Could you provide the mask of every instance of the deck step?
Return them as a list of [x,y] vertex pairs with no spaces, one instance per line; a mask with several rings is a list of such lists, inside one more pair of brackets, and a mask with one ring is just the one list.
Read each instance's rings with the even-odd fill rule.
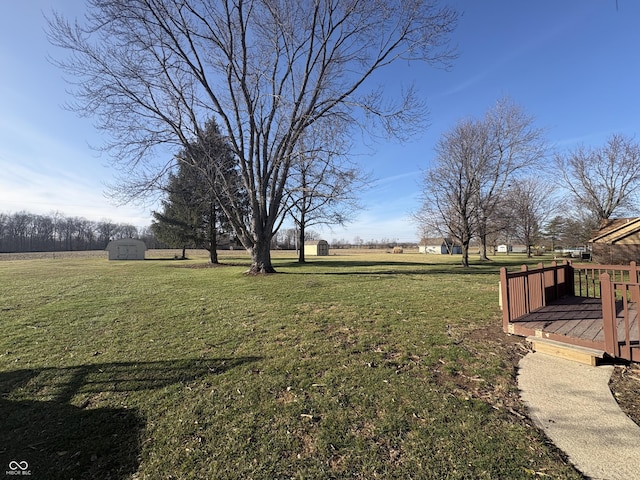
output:
[[533,350],[553,356],[594,366],[598,365],[598,361],[604,358],[604,351],[595,349],[566,344],[556,341],[543,338],[529,336],[526,340],[531,343]]

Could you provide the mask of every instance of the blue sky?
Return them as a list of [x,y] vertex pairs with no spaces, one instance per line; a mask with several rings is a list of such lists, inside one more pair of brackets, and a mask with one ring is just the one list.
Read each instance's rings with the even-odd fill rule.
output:
[[[421,171],[429,167],[438,138],[463,117],[480,116],[500,98],[506,95],[536,118],[536,125],[545,129],[550,148],[561,153],[580,143],[599,147],[612,132],[637,137],[640,128],[640,2],[633,0],[552,0],[523,1],[505,0],[460,0],[447,2],[463,14],[452,39],[460,54],[448,72],[420,65],[398,65],[375,80],[397,90],[401,84],[415,81],[430,110],[430,127],[407,143],[375,142],[355,157],[378,181],[361,199],[365,208],[348,228],[321,232],[326,239],[361,239],[418,240],[417,228],[410,220],[410,212],[418,208]],[[9,213],[24,210],[35,213],[61,212],[68,216],[80,216],[93,220],[107,219],[142,226],[149,225],[151,206],[114,206],[105,195],[105,185],[113,181],[115,171],[89,145],[101,145],[101,134],[93,128],[91,119],[80,118],[61,107],[70,100],[60,71],[48,62],[47,55],[57,53],[46,41],[44,14],[54,8],[70,17],[83,14],[81,1],[30,0],[22,2],[0,1],[0,212]]]

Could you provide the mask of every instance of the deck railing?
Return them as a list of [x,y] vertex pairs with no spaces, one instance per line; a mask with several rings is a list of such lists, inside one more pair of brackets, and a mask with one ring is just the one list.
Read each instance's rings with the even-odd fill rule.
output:
[[[603,325],[605,344],[605,350],[613,356],[637,361],[636,355],[640,355],[640,346],[637,341],[631,340],[640,338],[640,325],[638,321],[638,303],[640,299],[640,283],[636,282],[616,281],[606,272],[599,277],[602,295]],[[620,327],[623,331],[619,331]]]
[[555,300],[574,293],[574,282],[570,263],[565,261],[560,266],[555,262],[546,267],[541,263],[535,269],[529,269],[526,265],[522,266],[520,271],[512,272],[507,272],[506,268],[501,268],[500,297],[503,313],[503,327],[507,332],[508,324]]
[[536,268],[530,269],[524,264],[520,271],[508,272],[504,266],[501,270],[501,303],[505,305],[503,309],[503,317],[505,325],[546,305],[550,302],[566,296],[574,296],[592,298],[601,298],[601,275],[608,274],[611,281],[618,282],[638,283],[640,278],[640,270],[635,262],[626,265],[574,264],[565,260],[561,265],[553,261],[550,266],[544,266],[541,262]]
[[601,298],[600,277],[605,273],[609,274],[610,281],[621,282],[638,283],[640,272],[636,263],[634,261],[627,265],[611,265],[589,264],[571,264],[572,273],[575,285],[574,290],[576,296],[592,298]]
[[640,301],[640,272],[635,261],[627,266],[618,265],[572,264],[567,260],[560,265],[553,261],[549,267],[539,263],[536,268],[530,269],[524,264],[519,271],[507,272],[506,268],[502,268],[500,274],[500,299],[503,312],[503,327],[505,332],[509,331],[509,324],[517,322],[522,317],[563,297],[572,296],[602,299],[603,325],[606,352],[614,356],[631,360],[640,357],[640,344],[631,340],[640,338],[640,322],[637,318]]

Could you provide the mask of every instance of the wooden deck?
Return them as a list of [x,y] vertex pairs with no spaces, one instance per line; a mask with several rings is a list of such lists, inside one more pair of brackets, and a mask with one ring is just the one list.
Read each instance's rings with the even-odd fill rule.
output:
[[[519,318],[508,326],[510,333],[525,336],[533,336],[553,340],[567,344],[605,351],[604,324],[602,310],[602,301],[598,298],[574,297],[566,297],[553,302]],[[632,332],[631,343],[635,345],[640,344],[637,309],[635,306],[629,310],[629,331]],[[625,344],[625,335],[626,329],[623,315],[618,315],[617,320],[618,343]]]
[[640,324],[638,320],[638,306],[640,302],[640,269],[634,261],[629,266],[611,265],[574,265],[565,261],[561,266],[553,261],[550,266],[539,265],[531,269],[523,265],[519,271],[509,272],[503,266],[500,276],[500,302],[503,313],[503,330],[508,333],[552,341],[556,343],[587,348],[614,358],[640,362]]
[[574,265],[565,261],[561,266],[554,262],[549,266],[539,265],[531,270],[524,264],[519,271],[508,272],[505,267],[501,269],[500,298],[503,314],[503,328],[505,332],[594,350],[611,357],[640,362],[640,325],[638,319],[638,306],[640,302],[640,269],[634,261],[629,266],[609,265]]

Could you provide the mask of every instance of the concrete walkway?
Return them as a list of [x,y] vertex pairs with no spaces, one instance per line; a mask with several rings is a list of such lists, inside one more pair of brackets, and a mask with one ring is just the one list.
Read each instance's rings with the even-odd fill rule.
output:
[[535,352],[526,355],[520,362],[518,380],[521,397],[528,409],[530,418],[542,429],[555,445],[566,453],[573,464],[585,475],[593,479],[622,480],[636,480],[640,478],[640,428],[621,411],[608,386],[614,366],[602,366],[594,367],[550,356],[543,353]]

